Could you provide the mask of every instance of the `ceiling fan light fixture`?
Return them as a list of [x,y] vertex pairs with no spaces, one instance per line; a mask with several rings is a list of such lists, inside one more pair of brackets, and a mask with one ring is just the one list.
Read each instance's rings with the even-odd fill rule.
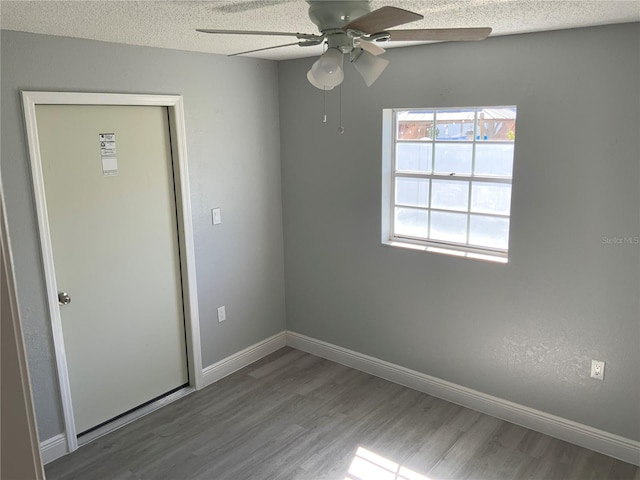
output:
[[338,48],[329,48],[312,66],[307,76],[310,83],[317,88],[322,89],[329,90],[342,83],[344,79],[343,62],[343,54]]
[[309,70],[307,74],[307,78],[310,84],[319,89],[328,91],[333,89],[335,87],[331,86],[324,85],[320,83],[319,83],[313,75],[311,70]]
[[379,77],[389,64],[389,61],[374,55],[364,50],[360,54],[354,57],[352,63],[356,69],[360,74],[369,88]]

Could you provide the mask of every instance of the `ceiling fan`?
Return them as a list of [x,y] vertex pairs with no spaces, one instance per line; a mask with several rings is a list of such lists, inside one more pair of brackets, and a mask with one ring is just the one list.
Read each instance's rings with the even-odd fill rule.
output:
[[490,27],[469,28],[394,30],[390,28],[421,20],[423,15],[392,6],[387,6],[371,11],[370,0],[305,0],[310,4],[308,13],[311,20],[318,27],[320,34],[281,32],[204,29],[197,29],[198,32],[213,34],[230,34],[284,36],[296,37],[296,42],[242,52],[232,55],[239,55],[295,45],[303,47],[326,44],[327,49],[313,65],[307,75],[309,82],[318,89],[329,90],[342,83],[344,78],[343,63],[344,55],[349,53],[349,60],[361,75],[368,87],[372,85],[388,65],[389,61],[378,56],[386,51],[378,44],[393,41],[473,41],[486,39],[492,31]]

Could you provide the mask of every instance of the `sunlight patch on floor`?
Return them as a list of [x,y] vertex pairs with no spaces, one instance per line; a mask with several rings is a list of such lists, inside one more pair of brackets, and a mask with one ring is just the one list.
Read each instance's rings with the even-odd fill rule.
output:
[[364,448],[359,447],[353,459],[348,472],[344,480],[432,480],[427,477],[409,469],[401,465]]

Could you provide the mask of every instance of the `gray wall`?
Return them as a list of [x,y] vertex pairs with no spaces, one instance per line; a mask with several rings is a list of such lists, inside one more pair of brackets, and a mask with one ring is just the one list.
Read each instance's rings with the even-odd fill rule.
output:
[[[1,170],[7,205],[9,231],[14,251],[19,299],[40,435],[43,441],[63,431],[44,285],[19,90],[35,90],[180,94],[184,98],[188,157],[190,172],[203,360],[206,366],[285,329],[284,282],[278,107],[278,70],[275,62],[122,45],[3,31],[1,39],[1,135]],[[211,225],[211,207],[221,207],[223,223],[215,228]],[[217,307],[225,304],[228,320],[220,325],[217,321]]]
[[[288,329],[628,438],[640,440],[640,311],[639,304],[640,248],[639,244],[603,245],[602,237],[640,236],[639,84],[640,24],[613,26],[494,38],[481,43],[441,44],[387,51],[391,64],[371,89],[366,87],[356,71],[348,64],[342,91],[345,134],[337,135],[338,91],[327,93],[329,124],[322,125],[322,93],[309,85],[305,77],[313,59],[280,62],[280,107],[287,313]],[[394,248],[380,245],[381,161],[381,109],[392,107],[435,107],[501,105],[518,105],[509,265],[504,265]],[[604,383],[589,378],[591,358],[607,361]]]
[[[337,90],[328,95],[329,124],[322,125],[322,93],[309,86],[305,78],[312,59],[272,62],[111,44],[2,31],[1,45],[2,125],[1,165],[23,322],[41,439],[45,439],[63,431],[58,397],[19,93],[22,89],[182,94],[185,101],[204,365],[210,364],[284,329],[284,305],[280,167],[281,148],[287,302],[287,328],[497,396],[634,439],[640,439],[640,351],[640,246],[631,244],[605,245],[601,237],[640,236],[639,57],[640,27],[636,24],[488,39],[480,44],[445,44],[388,51],[392,64],[374,86],[367,89],[350,65],[343,88],[344,135],[337,135]],[[517,104],[519,108],[509,265],[502,265],[395,249],[380,245],[380,133],[382,108]],[[587,377],[591,357],[607,361],[605,382],[598,382]],[[221,206],[224,224],[214,229],[210,223],[210,207]],[[216,307],[225,303],[229,320],[221,325],[216,322]]]

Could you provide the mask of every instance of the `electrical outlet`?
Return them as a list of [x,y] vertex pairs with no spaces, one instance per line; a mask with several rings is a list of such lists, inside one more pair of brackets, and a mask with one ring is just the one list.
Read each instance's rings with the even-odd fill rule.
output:
[[602,380],[604,379],[605,362],[604,361],[592,360],[591,373],[591,378]]
[[218,321],[221,322],[225,321],[226,319],[226,317],[225,306],[222,306],[217,309],[218,317]]

